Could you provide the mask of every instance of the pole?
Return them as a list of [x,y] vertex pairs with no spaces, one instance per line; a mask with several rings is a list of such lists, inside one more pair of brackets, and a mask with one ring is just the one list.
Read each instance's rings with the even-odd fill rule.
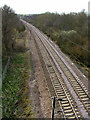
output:
[[52,117],[51,115],[52,119],[53,120],[54,120],[54,115],[55,103],[55,95],[52,100]]

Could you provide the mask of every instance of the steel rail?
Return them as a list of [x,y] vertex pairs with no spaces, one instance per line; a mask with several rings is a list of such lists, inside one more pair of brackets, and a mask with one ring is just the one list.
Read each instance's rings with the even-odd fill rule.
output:
[[[72,81],[69,80],[70,83],[71,83],[71,85],[75,91],[79,98],[83,104],[86,110],[88,111],[88,113],[90,114],[90,112],[89,112],[89,104],[88,105],[90,98],[89,94],[87,93],[85,86],[83,86],[83,84],[79,81],[79,79],[77,80],[74,75],[71,73],[71,71],[70,72],[71,74],[72,74],[76,81],[77,81],[78,84],[79,84],[79,88],[78,89],[76,89],[78,87],[78,85],[76,86],[72,84]],[[80,91],[78,89],[82,88],[82,91],[85,92],[84,96],[87,95],[87,98],[86,98],[87,100],[83,100],[81,99],[82,98],[82,95],[80,94]],[[65,64],[66,68],[69,68]],[[65,71],[63,71],[65,73],[65,76],[66,74]],[[49,41],[47,40],[49,42]],[[56,51],[55,52],[56,53]],[[62,61],[64,63],[64,62]],[[49,44],[49,43],[48,43]],[[55,49],[55,48],[54,49]],[[69,70],[69,69],[68,69]],[[87,98],[88,98],[88,99]]]
[[77,75],[75,73],[70,67],[69,65],[65,60],[64,58],[63,60],[63,58],[59,53],[50,42],[46,39],[44,35],[42,35],[40,31],[36,28],[36,29],[40,34],[41,36],[45,38],[45,39],[52,48],[56,53],[58,56],[63,62],[69,70],[71,73],[72,75],[73,73],[73,75],[77,81],[84,90],[88,96],[90,98],[88,94],[85,89],[81,86],[81,82]]
[[[73,106],[66,92],[66,90],[64,88],[61,82],[60,82],[60,80],[57,74],[56,75],[55,68],[53,67],[53,64],[52,67],[57,78],[57,79],[61,85],[62,88],[73,111],[74,114],[75,114],[75,117],[78,120],[79,118],[77,114],[75,111],[74,107]],[[55,85],[53,84],[53,88],[54,88],[55,92],[56,93],[57,99],[59,96],[58,96],[58,93],[56,92],[56,90],[55,90]],[[50,75],[50,72],[48,71]],[[60,104],[60,106],[63,106]],[[50,61],[50,59],[48,59]],[[62,113],[65,114],[65,113]],[[52,64],[52,63],[50,62]],[[48,70],[48,68],[47,69]],[[63,110],[63,108],[62,109]],[[39,38],[40,39],[40,38]],[[59,102],[60,103],[60,102]],[[64,112],[64,111],[63,111]]]
[[[83,105],[80,101],[80,99],[78,99],[78,97],[74,91],[72,87],[68,81],[62,70],[60,69],[59,65],[55,59],[52,55],[50,51],[49,52],[48,48],[46,48],[48,52],[52,58],[52,59],[54,62],[57,68],[61,74],[68,88],[75,100],[77,104],[78,105],[80,105],[78,107],[80,110],[84,118],[88,118],[88,114],[85,109]],[[37,31],[35,27],[33,26],[32,25],[32,29],[35,28],[35,30],[34,30],[38,36],[39,36],[37,32],[38,32],[40,33],[43,38],[45,38],[48,43],[57,54],[61,59],[66,66],[76,79],[78,83],[79,78],[78,80],[78,77],[69,66],[67,62],[61,57],[63,56],[60,56],[58,52],[50,43],[39,31]],[[43,39],[40,39],[42,42],[45,47],[45,43],[41,40]],[[29,25],[28,22],[27,25]],[[83,109],[83,110],[80,109],[84,108]],[[30,27],[30,29],[31,29],[31,28]]]
[[[89,114],[89,109],[88,109],[88,106],[89,104],[88,103],[89,103],[89,97],[83,89],[80,84],[77,84],[79,82],[75,81],[75,79],[70,72],[69,75],[67,73],[69,70],[68,69],[66,70],[67,67],[65,66],[66,68],[64,68],[64,67],[62,68],[61,64],[62,65],[61,62],[58,61],[58,57],[55,55],[54,51],[52,51],[52,49],[48,47],[48,48],[51,51],[51,54],[53,55],[57,62],[60,66],[61,67],[63,72],[67,77],[72,87],[73,87],[73,89],[74,89],[80,100],[80,99],[84,106],[86,110],[88,111]],[[82,88],[83,95],[81,94],[81,90],[80,89]],[[47,46],[48,46],[48,43],[47,42],[45,44],[47,44]],[[70,76],[70,79],[69,79],[69,76]],[[83,99],[86,99],[86,100],[83,100]],[[72,79],[74,80],[72,81]],[[73,82],[75,83],[73,84]],[[83,97],[83,99],[81,99]],[[85,95],[85,98],[84,98]],[[45,41],[44,41],[45,42]],[[56,58],[57,58],[57,59]],[[59,63],[60,63],[60,64]],[[64,68],[64,69],[63,68]],[[68,71],[67,71],[68,70]],[[71,75],[71,76],[70,75]],[[72,77],[73,77],[73,78]],[[71,80],[70,79],[71,79]],[[77,84],[77,85],[76,84]],[[83,86],[84,87],[84,86]]]
[[[64,119],[66,120],[66,117],[64,113],[64,112],[62,107],[61,102],[58,102],[60,106],[60,109],[61,109]],[[44,62],[48,73],[50,74],[50,73],[47,67],[46,62],[44,60],[46,59],[43,59]],[[54,89],[54,88],[55,94],[58,99],[57,92],[56,92],[54,84],[52,84]],[[34,39],[35,42],[37,46],[36,40]],[[51,98],[53,97],[50,94]],[[51,79],[51,76],[50,76],[50,79]],[[34,38],[34,36],[33,37]],[[40,49],[40,48],[39,48]],[[43,58],[43,57],[42,57]],[[48,58],[48,57],[47,57]],[[48,59],[49,60],[49,59]],[[47,84],[48,85],[48,84]],[[49,91],[50,92],[50,91]]]
[[[55,59],[52,55],[51,52],[50,52],[45,44],[42,39],[40,39],[45,47],[47,51],[51,57],[57,68],[61,74],[61,75],[65,82],[68,88],[76,102],[80,111],[82,114],[83,118],[88,118],[88,114],[85,109],[82,103],[81,102],[81,101],[78,97],[70,84],[67,79],[60,67],[56,60]],[[39,36],[36,32],[35,30],[35,32],[38,36],[39,38]]]

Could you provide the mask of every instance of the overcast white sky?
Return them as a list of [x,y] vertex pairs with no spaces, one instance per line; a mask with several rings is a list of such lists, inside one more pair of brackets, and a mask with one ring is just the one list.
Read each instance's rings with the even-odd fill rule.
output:
[[6,4],[7,5],[11,7],[16,13],[21,14],[37,14],[47,12],[47,11],[52,12],[63,13],[78,12],[82,11],[84,8],[87,13],[88,11],[88,1],[90,0],[0,0],[0,7],[1,7]]

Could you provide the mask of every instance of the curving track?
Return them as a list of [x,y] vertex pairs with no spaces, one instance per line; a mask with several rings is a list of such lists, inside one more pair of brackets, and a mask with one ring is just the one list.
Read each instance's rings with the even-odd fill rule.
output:
[[49,41],[45,35],[41,33],[38,29],[22,20],[22,22],[24,22],[25,26],[26,24],[28,28],[31,32],[35,41],[36,46],[38,51],[39,51],[41,59],[43,60],[43,63],[46,69],[50,79],[47,79],[47,83],[51,97],[54,96],[56,96],[57,100],[59,98],[63,99],[63,101],[57,101],[56,104],[56,112],[61,111],[61,113],[59,117],[66,118],[64,119],[69,118],[75,119],[77,120],[81,118],[85,118],[90,119],[89,115],[90,113],[90,101],[89,103],[90,98],[88,94],[88,91],[84,85],[79,78],[71,68],[64,58],[63,58],[55,48],[51,42],[52,41]]

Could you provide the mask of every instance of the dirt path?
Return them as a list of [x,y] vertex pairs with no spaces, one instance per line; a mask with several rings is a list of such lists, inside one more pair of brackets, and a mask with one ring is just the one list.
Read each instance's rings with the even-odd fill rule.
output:
[[34,41],[32,36],[31,35],[30,46],[31,51],[32,63],[31,61],[33,69],[32,70],[32,74],[29,82],[30,92],[30,100],[32,101],[31,103],[32,109],[33,114],[34,112],[34,118],[50,118],[51,116],[51,99],[49,94],[48,89],[45,82],[45,78],[42,67],[40,61],[35,45]]

